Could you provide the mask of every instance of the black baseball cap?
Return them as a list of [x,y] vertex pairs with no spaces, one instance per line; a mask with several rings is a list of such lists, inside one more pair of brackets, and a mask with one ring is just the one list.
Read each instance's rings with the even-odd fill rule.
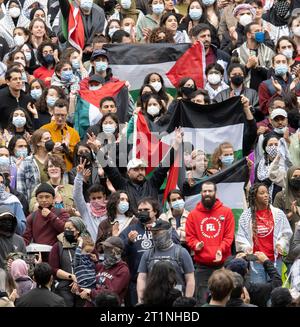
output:
[[100,49],[93,51],[93,52],[91,56],[90,61],[92,61],[96,58],[101,56],[106,58],[109,62],[108,54],[107,56],[107,51]]
[[168,230],[172,227],[170,223],[162,219],[157,219],[152,225],[150,229],[153,231],[166,230]]

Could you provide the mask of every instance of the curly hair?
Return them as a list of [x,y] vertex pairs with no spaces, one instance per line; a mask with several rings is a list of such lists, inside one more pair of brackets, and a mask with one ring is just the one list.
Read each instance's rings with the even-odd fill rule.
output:
[[222,167],[222,163],[220,159],[221,154],[222,156],[222,151],[225,149],[232,148],[233,150],[233,145],[229,142],[224,142],[220,144],[219,145],[215,150],[212,156],[212,168],[218,169]]
[[174,38],[174,37],[171,31],[166,29],[165,27],[156,27],[158,28],[154,28],[151,33],[149,39],[149,43],[161,43],[162,41],[162,39],[158,35],[162,33],[165,34],[165,38],[163,39],[163,43],[175,43]]
[[[117,207],[120,201],[121,192],[127,195],[128,199],[129,199],[128,193],[126,191],[120,190],[111,194],[109,198],[106,206],[107,210],[107,216],[109,221],[113,222],[115,219],[117,215]],[[127,212],[125,214],[126,217],[132,217],[133,215],[132,209],[131,208],[130,201],[129,203],[129,208]]]
[[[249,207],[251,210],[252,227],[252,231],[254,239],[258,238],[257,237],[257,228],[256,213],[258,209],[257,206],[257,194],[260,187],[265,187],[268,191],[269,194],[268,186],[264,183],[256,183],[252,185],[249,191],[248,198]],[[268,204],[268,210],[270,210],[270,201]]]

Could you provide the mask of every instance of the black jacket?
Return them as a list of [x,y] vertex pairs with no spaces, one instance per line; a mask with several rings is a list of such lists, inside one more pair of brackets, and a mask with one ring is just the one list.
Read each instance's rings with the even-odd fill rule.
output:
[[[2,128],[3,129],[7,128],[8,124],[8,120],[13,110],[19,106],[25,109],[28,113],[30,117],[32,116],[27,110],[27,106],[29,102],[33,102],[33,99],[28,95],[21,90],[19,99],[18,100],[11,94],[8,86],[4,87],[4,88],[0,89],[0,124]],[[32,126],[32,121],[31,124]]]
[[246,288],[249,294],[251,303],[260,307],[266,307],[267,303],[270,298],[271,293],[274,288],[281,287],[282,285],[282,281],[281,277],[274,266],[274,265],[270,260],[266,260],[263,265],[265,270],[270,278],[270,281],[266,283],[253,283],[246,280],[245,285]]
[[41,288],[37,287],[19,298],[16,302],[16,307],[65,307],[65,303],[63,298],[53,293],[46,288],[44,287]]
[[155,169],[153,174],[150,179],[146,179],[140,184],[133,183],[129,178],[123,177],[117,167],[107,165],[103,168],[105,173],[107,177],[111,182],[113,186],[116,190],[123,190],[127,191],[132,208],[135,213],[137,212],[137,204],[142,198],[150,196],[158,200],[158,196],[159,190],[164,181],[166,177],[170,167],[174,161],[174,150],[172,147],[169,154],[171,156],[170,163],[167,167],[161,165]]

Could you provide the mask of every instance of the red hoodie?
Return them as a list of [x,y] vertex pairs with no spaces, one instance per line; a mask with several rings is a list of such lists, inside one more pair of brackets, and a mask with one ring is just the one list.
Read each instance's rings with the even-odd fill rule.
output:
[[[198,203],[197,207],[191,211],[187,218],[186,225],[186,242],[191,249],[195,251],[194,259],[196,263],[211,266],[217,266],[223,264],[226,258],[231,255],[231,246],[234,239],[235,222],[233,214],[230,208],[223,206],[222,202],[217,199],[212,209],[208,209],[203,206],[202,202]],[[222,254],[222,260],[219,262],[214,262],[217,250],[221,250]],[[203,241],[204,245],[200,251],[195,250],[197,243]]]

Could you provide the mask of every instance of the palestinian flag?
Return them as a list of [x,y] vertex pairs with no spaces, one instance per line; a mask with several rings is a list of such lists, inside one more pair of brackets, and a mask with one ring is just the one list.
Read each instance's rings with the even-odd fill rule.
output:
[[[194,148],[203,150],[209,158],[210,158],[217,146],[221,143],[226,141],[232,143],[234,150],[235,160],[241,160],[229,168],[209,178],[221,184],[218,188],[220,199],[228,206],[233,209],[236,219],[238,219],[243,208],[243,192],[244,183],[247,181],[248,171],[244,166],[244,158],[242,161],[242,153],[244,126],[244,117],[242,105],[239,97],[233,97],[223,102],[209,105],[199,105],[184,100],[179,101],[168,128],[169,134],[162,138],[162,142],[169,144],[173,136],[171,132],[180,125],[184,132],[184,142],[188,142],[192,144]],[[191,188],[187,188],[188,192],[192,192],[187,199],[186,209],[191,211],[200,200],[200,183]],[[187,190],[183,186],[184,179],[178,177],[183,175],[182,171],[185,168],[179,168],[178,173],[177,185],[180,189],[184,189],[185,195]],[[223,181],[224,185],[220,182]]]
[[209,181],[213,182],[217,184],[217,197],[222,201],[224,205],[232,209],[234,214],[236,223],[235,224],[236,230],[238,226],[238,220],[243,210],[245,204],[244,193],[244,185],[247,180],[249,176],[249,172],[246,157],[238,161],[226,169],[202,181],[191,188],[185,189],[185,208],[190,211],[196,207],[197,203],[201,201],[201,194],[200,196],[201,185],[205,182]]
[[115,82],[109,82],[103,85],[100,90],[93,91],[86,89],[81,89],[78,94],[74,117],[74,127],[78,132],[81,139],[83,139],[89,126],[91,126],[99,122],[102,116],[99,110],[99,104],[102,98],[109,96],[114,97],[117,103],[118,109],[117,113],[120,121],[122,123],[125,121],[128,109],[128,91],[125,83],[121,81]]
[[140,89],[143,84],[145,76],[150,73],[157,72],[163,77],[165,86],[170,93],[175,94],[175,89],[182,77],[192,77],[196,82],[198,88],[204,88],[205,72],[205,51],[202,43],[198,42],[195,44],[143,44],[135,45],[131,44],[105,45],[105,49],[108,51],[109,63],[114,75],[120,79],[129,81],[131,86],[130,93],[136,101]]
[[62,22],[62,28],[63,34],[65,38],[71,45],[72,46],[80,51],[83,49],[85,44],[84,27],[79,7],[76,4],[75,7],[72,0],[67,0],[65,1],[69,1],[69,14],[67,19],[63,17]]

